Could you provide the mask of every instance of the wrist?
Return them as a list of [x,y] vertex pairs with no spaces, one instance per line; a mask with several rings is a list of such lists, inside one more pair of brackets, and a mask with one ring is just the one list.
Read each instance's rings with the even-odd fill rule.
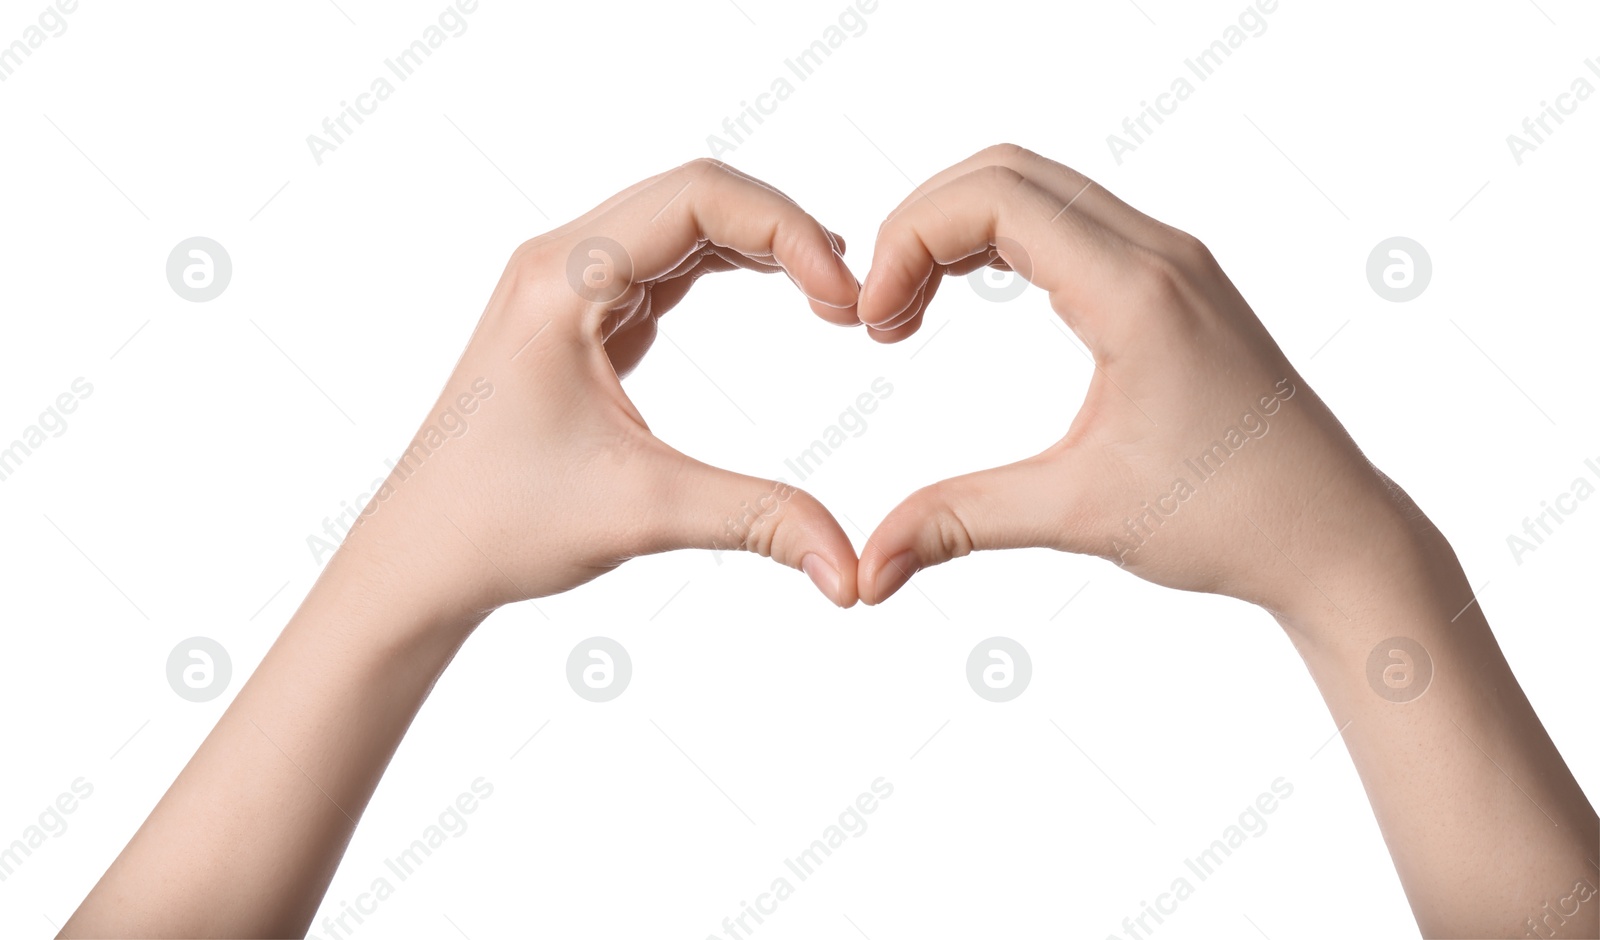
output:
[[477,603],[461,587],[463,580],[450,574],[448,559],[427,557],[429,541],[411,538],[394,525],[354,526],[344,544],[336,551],[302,607],[302,614],[313,610],[318,620],[330,620],[371,649],[439,662],[440,669],[491,610],[491,606]]
[[1278,603],[1264,605],[1297,642],[1321,643],[1347,634],[1391,630],[1373,641],[1452,622],[1473,599],[1471,588],[1450,543],[1405,494],[1391,484],[1390,489],[1358,510],[1342,512],[1338,523],[1327,526],[1339,530],[1298,566],[1298,583]]

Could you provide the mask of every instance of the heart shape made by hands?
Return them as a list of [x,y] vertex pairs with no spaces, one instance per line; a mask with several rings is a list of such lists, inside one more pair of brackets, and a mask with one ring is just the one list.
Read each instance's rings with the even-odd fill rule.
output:
[[[1147,580],[1176,588],[1227,593],[1255,603],[1299,601],[1283,584],[1299,579],[1282,547],[1296,537],[1296,516],[1311,508],[1366,504],[1379,481],[1328,410],[1313,395],[1201,242],[1132,208],[1076,171],[1012,145],[986,149],[930,178],[890,212],[876,236],[870,270],[859,282],[844,260],[845,242],[776,189],[715,161],[701,160],[634,185],[588,214],[520,247],[485,316],[517,368],[477,360],[471,345],[456,375],[480,368],[524,389],[504,416],[529,442],[525,450],[492,457],[535,472],[520,486],[526,502],[481,521],[496,544],[510,546],[505,575],[518,590],[486,593],[501,602],[565,590],[640,554],[683,548],[750,550],[806,572],[835,604],[881,603],[918,571],[982,549],[1045,547],[1106,557]],[[1051,308],[1092,357],[1094,373],[1076,416],[1057,443],[1031,458],[934,483],[907,496],[873,530],[859,556],[834,517],[812,496],[783,484],[707,466],[655,439],[619,383],[655,341],[658,320],[705,274],[739,268],[787,274],[823,320],[864,326],[871,339],[894,344],[916,332],[945,277],[966,275],[985,266],[1012,270],[1047,294]],[[1320,534],[1360,545],[1364,519],[1329,512],[1317,517]],[[539,555],[518,533],[550,532],[565,552]],[[573,508],[594,525],[579,536],[564,537]]]

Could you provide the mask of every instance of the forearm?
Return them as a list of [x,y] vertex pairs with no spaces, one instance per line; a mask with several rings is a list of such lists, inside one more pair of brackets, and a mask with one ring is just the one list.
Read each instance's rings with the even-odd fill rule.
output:
[[845,608],[856,602],[857,556],[837,520],[815,499],[791,487],[771,506],[778,484],[696,462],[653,436],[618,382],[650,349],[657,319],[678,303],[699,276],[736,267],[788,274],[818,317],[853,325],[859,285],[840,255],[843,242],[781,193],[711,160],[698,160],[624,191],[578,220],[518,247],[440,397],[296,615],[172,787],[62,932],[68,935],[280,935],[304,933],[376,784],[433,684],[471,631],[497,606],[568,591],[640,555],[689,548],[737,548],[757,552],[810,575],[831,601]]
[[131,841],[61,932],[65,935],[302,935],[310,922],[365,807],[393,753],[431,687],[476,622],[420,604],[389,569],[369,555],[341,550],[217,725]]
[[[1356,766],[1420,927],[1428,936],[1600,936],[1600,899],[1577,885],[1600,886],[1600,826],[1591,807],[1517,682],[1451,549],[1426,520],[1412,520],[1384,538],[1370,565],[1343,572],[1308,570],[1327,599],[1279,616],[1316,680]],[[1408,649],[1413,663],[1389,654],[1389,647]],[[1388,663],[1395,667],[1386,683],[1381,669]],[[1383,642],[1406,637],[1417,645]]]

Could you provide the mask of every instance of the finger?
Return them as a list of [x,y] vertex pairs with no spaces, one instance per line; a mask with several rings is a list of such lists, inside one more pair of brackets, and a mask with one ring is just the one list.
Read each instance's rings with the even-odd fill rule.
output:
[[613,302],[600,327],[600,334],[614,370],[620,378],[630,374],[653,344],[658,332],[655,321],[675,307],[687,294],[698,279],[708,274],[744,268],[761,271],[782,271],[779,267],[755,262],[741,254],[712,246],[688,259],[667,276],[644,285],[637,285],[627,294]]
[[613,371],[620,378],[626,377],[636,368],[653,344],[657,334],[655,317],[648,317],[626,330],[615,333],[604,342],[604,350],[611,363]]
[[660,280],[632,285],[628,290],[605,306],[603,318],[598,322],[599,337],[608,347],[614,337],[659,316],[676,304],[700,276],[720,271],[733,270],[741,266],[707,249],[689,259],[670,275]]
[[891,316],[878,318],[868,324],[870,328],[878,330],[890,330],[913,319],[921,312],[922,306],[929,284],[936,282],[939,266],[935,264],[929,267],[914,291],[909,294],[904,308]]
[[944,266],[944,274],[950,276],[963,277],[975,271],[985,267],[991,267],[997,270],[1007,271],[1012,270],[1010,266],[992,245],[987,251],[977,253],[959,261]]
[[1170,227],[1144,214],[1126,203],[1079,171],[1015,144],[1000,144],[985,148],[962,161],[937,173],[911,194],[890,214],[891,218],[928,193],[982,167],[995,166],[1009,168],[1026,177],[1068,205],[1129,238],[1142,233],[1157,233],[1171,231]]
[[[656,174],[635,183],[612,195],[580,216],[550,231],[547,235],[558,235],[582,227],[629,198],[682,168]],[[793,200],[775,186],[744,173],[731,165],[725,165],[726,169],[755,184],[766,188],[786,199]]]
[[[718,256],[729,262],[728,267],[715,269],[724,271],[739,268],[765,273],[787,272],[770,256],[752,257],[722,246],[710,245],[704,251]],[[844,311],[842,316],[840,310],[820,301],[808,298],[811,308],[820,318],[838,325],[852,327],[861,325],[859,320],[850,311]],[[676,271],[668,278],[674,278],[679,275]],[[664,313],[667,308],[661,308],[658,313]]]
[[943,281],[942,270],[936,272],[925,284],[917,299],[908,310],[908,315],[903,315],[897,319],[896,325],[883,329],[868,327],[868,335],[878,343],[891,344],[900,342],[919,331],[925,319],[925,314]]
[[610,196],[583,214],[545,233],[540,238],[556,238],[581,229],[622,202],[656,183],[672,171],[666,171],[641,180]]
[[628,294],[613,303],[614,313],[608,318],[611,328],[601,330],[608,343],[617,331],[632,329],[647,318],[659,318],[675,307],[687,294],[697,280],[708,274],[743,269],[766,273],[783,271],[782,267],[749,258],[745,255],[715,246],[709,246],[696,255],[692,256],[666,276],[636,287],[638,303]]
[[829,600],[843,608],[856,603],[858,562],[853,546],[835,518],[813,496],[794,487],[709,466],[662,445],[662,452],[649,462],[649,492],[654,492],[647,538],[650,552],[694,548],[723,552],[747,551],[768,557],[788,567],[803,571]]
[[873,327],[867,327],[867,334],[873,341],[887,345],[898,343],[908,338],[920,330],[924,320],[921,303],[908,321],[892,328],[880,329]]
[[650,319],[658,319],[678,304],[699,279],[707,275],[747,267],[718,253],[701,259],[699,263],[681,274],[649,284],[647,290],[650,302],[648,311]]
[[889,513],[868,539],[860,557],[858,582],[862,601],[874,606],[895,593],[918,571],[981,550],[1034,547],[1086,552],[1092,550],[1085,510],[1093,505],[1099,481],[1088,466],[1062,468],[1064,464],[1087,463],[1048,451],[1036,457],[1005,466],[945,480],[915,492]]
[[995,246],[1006,263],[1050,294],[1053,307],[1071,323],[1093,311],[1116,309],[1112,302],[1133,278],[1141,249],[1086,215],[1065,211],[1067,203],[1014,170],[993,165],[965,174],[910,204],[880,228],[872,267],[862,288],[858,316],[871,327],[887,324],[913,304],[937,266],[957,264]]
[[[877,328],[881,330],[890,329],[921,319],[941,285],[949,266],[936,264],[932,269],[929,276],[908,308]],[[984,257],[981,253],[978,257]],[[962,264],[967,262],[957,262]]]
[[605,317],[600,324],[600,335],[609,348],[612,339],[617,333],[630,330],[646,319],[662,316],[679,303],[697,280],[705,274],[744,269],[767,273],[783,271],[780,266],[714,245],[709,245],[685,259],[671,271],[654,280],[634,284],[608,305]]
[[697,161],[666,175],[615,206],[583,230],[591,237],[600,236],[616,241],[625,253],[618,275],[636,283],[651,280],[669,273],[708,242],[753,259],[768,259],[785,271],[808,298],[830,311],[833,322],[853,322],[859,284],[834,248],[829,231],[785,196],[716,161]]
[[711,273],[736,269],[737,265],[717,254],[697,256],[696,262],[674,276],[636,289],[642,294],[638,303],[621,306],[618,311],[610,315],[601,330],[605,351],[617,376],[624,377],[631,373],[651,347],[658,333],[656,321],[680,302],[699,278]]

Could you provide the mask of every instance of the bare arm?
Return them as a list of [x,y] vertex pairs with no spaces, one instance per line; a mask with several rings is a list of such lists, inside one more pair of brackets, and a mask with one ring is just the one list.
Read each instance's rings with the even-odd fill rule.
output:
[[1308,388],[1203,244],[1135,210],[1070,168],[1015,147],[1001,145],[938,174],[906,199],[882,227],[857,309],[874,339],[894,343],[916,332],[940,278],[991,264],[1013,268],[1049,294],[1050,306],[1093,354],[1096,371],[1081,409],[1062,440],[1041,454],[1008,466],[942,481],[915,492],[885,518],[861,552],[861,599],[880,604],[917,571],[976,550],[1036,546],[1103,556],[1155,584],[1236,596],[1272,611],[1299,648],[1348,744],[1420,927],[1429,936],[1525,936],[1550,905],[1561,937],[1600,933],[1600,848],[1596,815],[1518,686],[1447,543],[1406,496],[1368,462],[1326,405]]
[[836,520],[805,492],[701,464],[652,436],[618,380],[651,347],[657,320],[704,274],[741,267],[788,274],[823,319],[854,324],[857,283],[838,255],[843,243],[780,193],[717,163],[698,161],[627,189],[573,223],[522,246],[514,255],[452,377],[415,438],[275,645],[149,817],[62,930],[62,936],[281,936],[305,933],[377,782],[435,681],[482,618],[501,605],[569,590],[641,554],[696,547],[754,551],[807,573],[831,602],[848,607],[856,601],[857,556]]
[[1390,564],[1329,572],[1323,590],[1352,600],[1341,613],[1324,603],[1280,615],[1341,729],[1419,924],[1428,936],[1523,936],[1589,938],[1600,936],[1600,821],[1520,688],[1449,545],[1420,517],[1391,535]]

